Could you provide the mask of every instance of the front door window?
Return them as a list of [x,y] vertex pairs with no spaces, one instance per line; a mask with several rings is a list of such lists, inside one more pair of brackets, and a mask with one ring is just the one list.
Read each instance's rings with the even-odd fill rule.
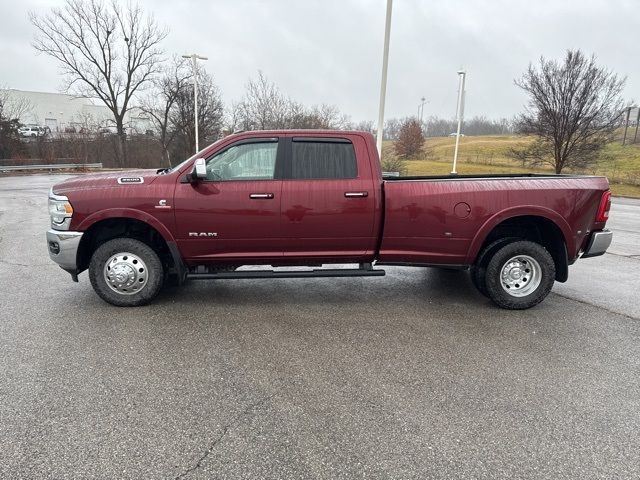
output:
[[207,162],[207,179],[213,181],[235,181],[258,180],[274,180],[278,142],[266,142],[264,143],[250,143],[234,145],[210,158]]

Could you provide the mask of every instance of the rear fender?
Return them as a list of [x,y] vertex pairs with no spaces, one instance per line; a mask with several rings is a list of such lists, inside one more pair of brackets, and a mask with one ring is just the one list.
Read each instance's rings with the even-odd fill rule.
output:
[[474,237],[472,241],[466,257],[465,263],[470,265],[474,263],[485,241],[488,236],[496,226],[509,219],[521,216],[536,216],[544,218],[551,221],[559,228],[563,235],[566,246],[568,252],[575,252],[575,239],[570,226],[564,218],[556,212],[548,208],[536,206],[520,206],[510,208],[499,212],[487,220],[480,228]]

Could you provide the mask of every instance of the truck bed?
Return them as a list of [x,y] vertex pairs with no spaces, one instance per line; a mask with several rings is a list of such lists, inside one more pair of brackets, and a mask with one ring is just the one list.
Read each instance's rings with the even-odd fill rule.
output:
[[530,217],[543,217],[559,227],[566,241],[569,262],[577,257],[591,228],[602,194],[610,188],[606,177],[572,175],[526,174],[498,174],[494,175],[482,175],[383,177],[384,200],[384,228],[379,257],[382,262],[410,262],[418,264],[435,264],[468,265],[472,263],[488,233],[507,218]]

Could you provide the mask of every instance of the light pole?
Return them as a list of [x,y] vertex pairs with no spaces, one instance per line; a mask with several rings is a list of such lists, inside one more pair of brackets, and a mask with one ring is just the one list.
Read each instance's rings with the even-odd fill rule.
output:
[[194,82],[194,104],[195,138],[195,148],[196,154],[199,150],[198,125],[198,101],[197,78],[197,60],[208,60],[208,57],[200,56],[194,53],[190,55],[182,55],[182,58],[192,59]]
[[418,106],[418,114],[419,120],[422,125],[423,122],[423,115],[424,105],[429,102],[427,102],[425,97],[423,97],[421,98],[421,102]]
[[463,111],[463,102],[465,83],[466,72],[463,69],[457,72],[460,80],[459,87],[457,106],[457,129],[455,146],[453,163],[453,167],[451,173],[453,175],[457,175],[456,166],[457,168],[457,160],[461,130]]
[[429,103],[429,101],[427,101],[425,97],[421,97],[421,102],[418,107],[418,114],[421,130],[423,132],[423,136],[427,134],[425,126],[423,122],[423,118],[424,108],[425,104]]
[[385,101],[387,80],[388,58],[392,8],[392,0],[387,0],[384,43],[383,54],[383,60],[381,84],[378,123],[376,143],[379,156],[381,156],[383,130]]

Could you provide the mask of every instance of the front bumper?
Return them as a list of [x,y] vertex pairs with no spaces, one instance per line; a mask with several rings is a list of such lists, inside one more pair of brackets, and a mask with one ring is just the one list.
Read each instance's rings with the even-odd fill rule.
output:
[[603,230],[601,231],[593,232],[590,237],[588,241],[587,246],[581,258],[586,258],[598,256],[604,254],[610,245],[612,241],[613,233],[609,230]]
[[72,276],[77,275],[77,253],[83,232],[61,231],[50,229],[46,233],[49,255],[52,260],[60,265],[60,267],[72,274]]

